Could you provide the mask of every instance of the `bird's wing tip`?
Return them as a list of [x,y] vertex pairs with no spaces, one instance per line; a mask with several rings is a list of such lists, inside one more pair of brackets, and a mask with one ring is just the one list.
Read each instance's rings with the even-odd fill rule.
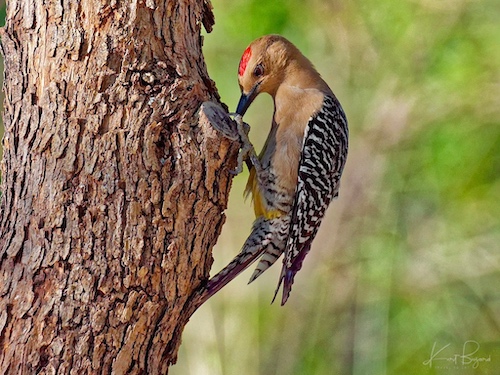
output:
[[284,280],[283,293],[281,305],[283,306],[287,301],[290,295],[292,287],[294,281],[294,277],[297,271],[295,271],[292,269],[287,269],[285,274],[283,278]]
[[283,284],[283,292],[281,302],[281,306],[285,305],[290,295],[296,271],[289,269],[284,265],[277,288],[276,288],[274,296],[272,300],[271,305],[275,300],[282,284]]

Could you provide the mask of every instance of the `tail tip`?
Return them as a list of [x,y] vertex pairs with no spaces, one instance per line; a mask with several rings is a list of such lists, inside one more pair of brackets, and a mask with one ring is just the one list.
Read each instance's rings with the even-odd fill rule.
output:
[[287,301],[290,295],[292,287],[294,281],[294,277],[296,273],[297,272],[291,269],[287,269],[285,274],[284,277],[284,282],[282,300],[281,305],[283,306]]
[[281,277],[275,292],[273,299],[271,303],[274,303],[282,283],[284,282],[283,288],[283,292],[281,302],[281,306],[284,306],[288,299],[290,295],[296,272],[290,269],[284,269]]

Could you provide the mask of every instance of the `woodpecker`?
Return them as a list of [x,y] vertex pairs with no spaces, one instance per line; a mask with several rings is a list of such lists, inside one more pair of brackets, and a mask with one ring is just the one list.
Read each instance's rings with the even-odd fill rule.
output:
[[249,282],[253,281],[272,265],[284,253],[283,264],[274,299],[283,283],[282,306],[289,297],[295,274],[299,271],[316,235],[325,212],[331,200],[338,195],[340,180],[348,152],[348,128],[346,116],[336,97],[309,60],[288,40],[278,35],[267,35],[254,40],[244,52],[239,64],[238,77],[241,95],[236,112],[237,116],[243,116],[254,99],[261,93],[270,93],[274,102],[274,112],[271,128],[263,149],[258,158],[253,159],[245,194],[251,193],[256,217],[252,230],[241,251],[231,262],[207,283],[202,299],[208,299],[256,260],[260,260]]

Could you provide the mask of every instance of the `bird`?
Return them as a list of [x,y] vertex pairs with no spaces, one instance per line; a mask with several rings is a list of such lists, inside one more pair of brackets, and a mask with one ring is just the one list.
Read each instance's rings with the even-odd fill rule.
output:
[[256,160],[252,159],[250,173],[245,193],[252,195],[254,212],[256,217],[250,234],[238,255],[225,267],[206,283],[202,299],[207,300],[256,260],[260,259],[249,283],[256,279],[283,255],[283,263],[273,302],[283,284],[281,306],[285,304],[289,297],[294,279],[311,247],[327,208],[333,198],[338,196],[341,176],[345,165],[348,151],[348,122],[342,106],[330,88],[311,63],[292,42],[279,35],[266,35],[254,40],[245,50],[238,66],[238,78],[241,94],[236,111],[236,116],[242,117],[257,96],[262,93],[270,94],[274,103],[274,111],[270,131],[262,151]]

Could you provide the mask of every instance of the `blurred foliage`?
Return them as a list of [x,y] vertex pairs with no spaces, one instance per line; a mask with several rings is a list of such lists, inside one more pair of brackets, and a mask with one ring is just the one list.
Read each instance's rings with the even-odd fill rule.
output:
[[[172,374],[360,374],[495,374],[500,367],[500,22],[500,2],[493,0],[334,1],[318,0],[309,1],[213,0],[216,23],[213,33],[205,36],[204,52],[211,77],[215,80],[223,101],[234,111],[239,95],[236,72],[241,53],[253,39],[267,33],[280,33],[294,42],[310,58],[341,100],[350,122],[351,137],[350,152],[339,199],[333,203],[286,306],[269,305],[281,270],[278,264],[250,286],[245,285],[252,271],[245,272],[197,312],[186,328],[178,364],[171,369]],[[246,174],[235,177],[224,230],[214,251],[213,274],[229,262],[239,250],[249,232],[253,217],[250,203],[242,200]],[[268,132],[273,105],[269,97],[258,98],[245,117],[252,127],[250,135],[257,148],[261,147]],[[474,367],[472,359],[491,358]],[[434,344],[438,355],[428,364]],[[458,357],[472,353],[476,341],[480,348],[468,357]]]
[[[249,286],[245,285],[252,270],[245,272],[195,313],[185,331],[177,365],[170,370],[173,375],[364,374],[496,374],[500,366],[500,31],[498,0],[412,0],[395,1],[279,0],[213,0],[216,23],[213,33],[205,35],[204,52],[211,78],[216,82],[223,101],[235,110],[239,95],[236,73],[241,53],[253,39],[267,33],[279,33],[290,39],[311,59],[342,102],[350,122],[350,152],[339,197],[330,208],[303,270],[298,274],[290,300],[285,307],[270,304],[280,269],[278,264]],[[234,179],[224,231],[214,251],[214,274],[237,254],[251,228],[253,209],[242,198],[247,173]],[[270,97],[259,97],[245,116],[252,127],[250,136],[257,148],[263,146],[273,112]],[[433,348],[440,353],[428,364]],[[489,359],[473,367],[472,359]]]
[[6,5],[5,0],[0,0],[0,27],[2,27],[5,25],[6,11]]
[[[6,5],[5,0],[0,0],[0,27],[3,27],[5,25],[6,9]],[[0,53],[0,70],[2,74],[0,74],[0,86],[4,87],[3,86],[3,57]],[[3,116],[0,116],[0,139],[3,139],[4,128],[3,123]],[[4,98],[3,89],[0,94],[0,109],[3,109],[3,100]],[[3,151],[1,143],[0,146],[0,161],[3,156]],[[1,167],[0,169],[0,183],[2,174]],[[0,198],[2,193],[0,189]]]

